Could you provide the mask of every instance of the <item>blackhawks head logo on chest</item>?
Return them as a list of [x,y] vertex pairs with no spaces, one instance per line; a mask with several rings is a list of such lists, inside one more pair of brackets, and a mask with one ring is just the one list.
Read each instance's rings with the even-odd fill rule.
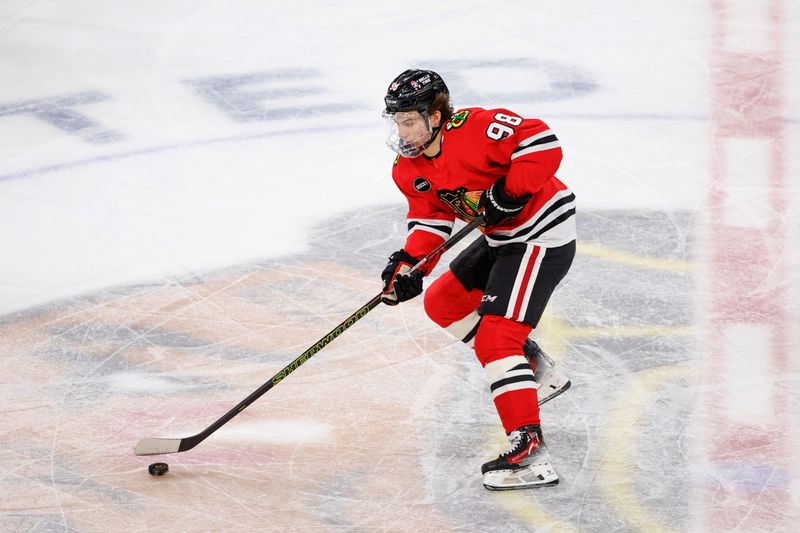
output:
[[478,202],[483,192],[482,190],[473,191],[469,191],[464,187],[459,187],[455,190],[449,190],[445,189],[437,191],[437,195],[440,201],[447,205],[459,218],[469,221],[475,218],[478,213]]

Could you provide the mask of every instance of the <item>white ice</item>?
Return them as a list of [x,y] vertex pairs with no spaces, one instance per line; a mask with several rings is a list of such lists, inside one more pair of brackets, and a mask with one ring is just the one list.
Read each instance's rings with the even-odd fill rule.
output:
[[[0,400],[0,529],[18,531],[78,530],[473,531],[581,530],[795,531],[800,524],[798,331],[800,147],[800,5],[786,0],[723,0],[716,2],[335,2],[68,2],[17,0],[0,4]],[[579,198],[579,257],[534,336],[572,377],[572,390],[542,407],[543,427],[561,484],[537,491],[487,493],[480,484],[479,466],[503,447],[503,434],[474,355],[427,320],[419,302],[376,309],[196,449],[165,458],[172,470],[162,479],[151,478],[132,449],[138,438],[191,436],[221,416],[376,293],[384,259],[404,241],[404,201],[389,177],[392,160],[380,115],[384,91],[395,74],[415,65],[443,73],[458,106],[504,107],[545,120],[561,139],[565,158],[558,174]]]

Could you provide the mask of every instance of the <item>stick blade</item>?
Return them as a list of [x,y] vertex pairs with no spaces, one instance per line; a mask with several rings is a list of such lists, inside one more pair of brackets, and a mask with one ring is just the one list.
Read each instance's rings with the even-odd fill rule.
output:
[[135,445],[134,452],[136,456],[141,456],[167,454],[179,452],[182,439],[156,438],[146,438],[141,440]]

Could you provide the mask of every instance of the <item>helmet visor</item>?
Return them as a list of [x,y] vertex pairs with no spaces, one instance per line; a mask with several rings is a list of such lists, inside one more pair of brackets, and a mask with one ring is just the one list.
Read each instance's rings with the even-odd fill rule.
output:
[[387,140],[387,144],[392,150],[405,157],[417,157],[428,146],[432,136],[432,130],[427,112],[414,110],[391,113],[384,111],[383,116],[388,122],[389,132]]

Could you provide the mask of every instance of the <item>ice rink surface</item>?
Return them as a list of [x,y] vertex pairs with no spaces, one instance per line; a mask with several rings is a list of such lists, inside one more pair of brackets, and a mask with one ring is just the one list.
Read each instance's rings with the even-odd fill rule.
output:
[[[800,4],[786,0],[733,0],[658,2],[367,2],[69,2],[13,0],[0,3],[0,521],[1,531],[295,531],[299,532],[796,531],[800,528],[800,364],[798,335],[800,195]],[[162,457],[135,457],[132,446],[143,437],[188,437],[212,423],[377,293],[384,261],[405,239],[405,203],[389,177],[392,159],[380,113],[388,81],[407,67],[434,68],[445,77],[457,106],[503,107],[546,121],[560,138],[565,157],[558,175],[578,196],[578,257],[533,336],[573,380],[571,390],[542,407],[543,428],[561,483],[553,488],[491,493],[481,485],[480,465],[504,448],[505,439],[475,355],[426,319],[419,299],[393,308],[380,306],[194,450]],[[157,459],[171,464],[166,477],[150,477],[146,466]]]

